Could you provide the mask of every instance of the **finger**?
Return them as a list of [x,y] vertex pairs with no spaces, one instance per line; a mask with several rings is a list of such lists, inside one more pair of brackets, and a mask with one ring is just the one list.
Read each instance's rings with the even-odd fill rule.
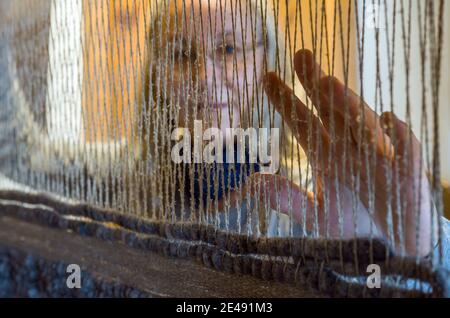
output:
[[[332,91],[327,91],[327,88],[322,88],[320,94],[320,105],[319,116],[323,124],[327,130],[331,138],[335,141],[344,139],[345,129],[345,121],[344,117],[340,112],[336,111],[334,96]],[[322,78],[319,83],[320,87],[329,87],[329,84],[323,84],[334,79],[332,77],[328,76]]]
[[244,199],[254,198],[262,205],[268,208],[287,215],[292,215],[298,223],[306,226],[307,231],[312,231],[316,222],[313,211],[314,209],[314,204],[318,204],[315,200],[313,193],[303,190],[296,184],[279,175],[256,173],[251,176],[241,188],[233,191],[230,196],[230,204],[233,208],[240,205]]
[[[420,142],[416,137],[408,124],[400,120],[391,112],[386,112],[381,115],[380,120],[383,128],[391,138],[395,152],[395,159],[394,163],[399,173],[399,178],[394,178],[392,186],[398,194],[393,199],[398,199],[403,203],[400,218],[393,218],[393,227],[396,228],[401,221],[404,229],[403,236],[404,248],[409,255],[429,255],[430,251],[430,238],[434,236],[430,234],[430,216],[427,212],[433,209],[428,198],[430,194],[430,184],[424,169],[422,159],[422,151]],[[379,219],[380,227],[384,233],[388,233],[388,227],[385,214],[380,214]],[[400,233],[396,233],[395,242],[401,242]],[[420,228],[417,227],[417,222],[420,224]]]
[[390,138],[394,147],[397,159],[404,156],[412,156],[416,154],[420,155],[421,147],[419,140],[415,136],[408,124],[398,119],[398,118],[394,113],[390,112],[385,112],[380,116],[380,120],[381,126],[384,131]]
[[323,84],[325,81],[332,80],[332,77],[326,76],[326,74],[315,60],[312,52],[308,50],[300,50],[295,54],[294,61],[294,65],[296,73],[301,83],[318,112],[318,114],[323,124],[329,133],[336,131],[339,134],[344,121],[342,116],[334,111],[332,103],[332,95]]
[[356,144],[360,144],[362,142],[367,142],[371,145],[376,144],[377,153],[383,154],[386,148],[386,142],[389,142],[381,129],[379,121],[379,116],[354,92],[337,79],[333,77],[329,77],[328,79],[322,81],[321,86],[324,89],[331,92],[333,100],[333,105],[336,112],[340,114],[343,118],[347,117],[349,121],[350,130],[352,137]]
[[318,139],[316,138],[310,138],[309,132],[313,131],[313,136],[317,133],[323,146],[327,147],[329,143],[329,137],[327,131],[321,123],[317,116],[314,115],[311,110],[307,107],[296,97],[294,93],[285,83],[281,81],[275,73],[268,73],[264,78],[264,85],[266,93],[270,101],[286,122],[296,137],[298,141],[304,150],[316,149],[313,144],[317,146],[317,143],[312,143]]
[[318,96],[312,92],[319,90],[319,83],[320,79],[326,76],[318,63],[316,63],[314,56],[312,52],[308,50],[299,50],[294,57],[294,67],[297,75],[302,85],[305,89],[314,104],[316,104]]

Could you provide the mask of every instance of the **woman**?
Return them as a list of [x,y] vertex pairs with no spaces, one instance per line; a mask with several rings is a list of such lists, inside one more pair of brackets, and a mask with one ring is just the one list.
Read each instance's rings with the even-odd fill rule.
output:
[[[151,50],[149,59],[150,81],[148,95],[154,99],[148,103],[156,108],[144,112],[153,114],[159,112],[161,117],[150,121],[150,140],[154,140],[154,148],[166,145],[166,153],[170,153],[174,140],[163,140],[172,134],[175,128],[183,127],[193,133],[195,120],[201,121],[204,131],[216,126],[225,137],[224,144],[234,144],[234,140],[226,133],[227,128],[270,127],[281,127],[280,117],[269,107],[267,98],[261,88],[263,73],[269,69],[284,68],[284,63],[277,56],[283,56],[283,37],[276,34],[274,19],[264,1],[179,1],[163,2],[153,8],[152,31],[149,38]],[[283,226],[282,233],[289,231],[288,217],[268,213],[263,207],[257,209],[249,202],[237,209],[217,214],[217,207],[209,203],[227,197],[228,191],[242,183],[247,175],[260,170],[260,160],[250,163],[248,149],[236,146],[227,152],[227,147],[223,147],[225,163],[176,165],[164,171],[158,170],[154,175],[171,174],[177,183],[161,179],[161,183],[168,182],[180,188],[182,193],[178,196],[178,189],[164,190],[164,185],[153,185],[167,195],[160,194],[158,202],[169,196],[168,191],[177,194],[177,210],[189,211],[188,215],[181,215],[187,218],[195,216],[224,228],[250,234],[262,229],[265,233],[270,222],[273,229]],[[161,156],[150,150],[153,161],[167,162]],[[237,159],[243,157],[240,163],[226,163],[227,156]],[[174,211],[171,200],[167,200],[165,211]],[[284,134],[282,144],[289,144],[289,134]],[[248,217],[248,210],[254,210],[253,221]],[[156,110],[161,103],[166,107]],[[157,162],[153,165],[161,167]]]
[[[301,234],[303,230],[312,235],[334,238],[351,238],[357,236],[379,236],[387,238],[399,253],[426,257],[435,250],[438,224],[432,200],[429,182],[422,168],[420,145],[407,126],[391,113],[385,113],[380,117],[354,93],[334,78],[325,76],[310,51],[300,51],[295,56],[295,72],[317,111],[317,116],[297,98],[289,87],[273,73],[265,74],[267,70],[276,70],[275,43],[283,47],[273,33],[275,29],[267,15],[264,20],[260,13],[268,11],[251,1],[241,6],[239,1],[172,1],[154,21],[162,32],[151,44],[155,49],[150,59],[153,86],[149,86],[156,105],[165,104],[160,110],[163,114],[154,125],[170,122],[170,128],[185,127],[192,130],[195,120],[202,120],[204,128],[217,126],[222,130],[231,127],[280,127],[277,116],[271,113],[260,86],[262,84],[268,97],[308,155],[313,174],[312,189],[303,189],[283,176],[283,168],[278,175],[258,173],[259,166],[250,164],[246,160],[242,166],[194,164],[174,166],[175,173],[170,180],[176,180],[182,194],[177,198],[179,208],[191,211],[180,218],[210,222],[222,228],[250,234],[259,234],[267,220],[268,225],[262,235]],[[448,222],[444,220],[444,244],[448,244]],[[365,162],[370,169],[361,169],[361,161],[368,158]],[[283,223],[279,212],[289,216]],[[167,130],[161,130],[161,136],[168,135]],[[229,191],[241,186],[228,197]],[[155,137],[156,143],[165,143]],[[169,202],[166,208],[175,206]]]

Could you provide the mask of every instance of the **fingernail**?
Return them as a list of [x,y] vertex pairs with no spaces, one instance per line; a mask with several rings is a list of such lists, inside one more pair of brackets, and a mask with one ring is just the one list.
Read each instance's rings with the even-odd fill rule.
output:
[[303,76],[309,77],[309,75],[311,75],[314,70],[314,59],[311,51],[305,49],[301,49],[303,50],[300,50],[296,53],[294,63],[296,64],[296,68],[301,70],[301,74],[298,75]]

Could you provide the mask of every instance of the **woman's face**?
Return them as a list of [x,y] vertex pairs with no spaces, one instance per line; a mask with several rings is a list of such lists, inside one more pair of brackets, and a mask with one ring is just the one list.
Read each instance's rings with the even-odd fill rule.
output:
[[250,112],[262,90],[260,86],[264,60],[264,38],[262,30],[262,21],[256,9],[250,8],[248,1],[224,0],[173,0],[165,14],[159,17],[162,22],[160,42],[155,44],[159,51],[157,60],[160,68],[159,78],[167,78],[162,84],[161,91],[167,92],[166,100],[179,109],[178,126],[192,128],[195,119],[203,121],[203,128],[218,127],[224,132],[227,127],[247,127],[251,121]]

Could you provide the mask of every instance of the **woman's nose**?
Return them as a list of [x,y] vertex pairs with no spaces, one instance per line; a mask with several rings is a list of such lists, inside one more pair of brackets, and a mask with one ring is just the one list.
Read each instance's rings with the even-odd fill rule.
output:
[[226,96],[226,90],[231,87],[232,81],[232,75],[230,75],[230,71],[226,69],[224,62],[220,59],[211,57],[207,57],[204,62],[199,68],[199,72],[201,79],[203,89],[208,90],[208,95],[219,98],[223,100]]

